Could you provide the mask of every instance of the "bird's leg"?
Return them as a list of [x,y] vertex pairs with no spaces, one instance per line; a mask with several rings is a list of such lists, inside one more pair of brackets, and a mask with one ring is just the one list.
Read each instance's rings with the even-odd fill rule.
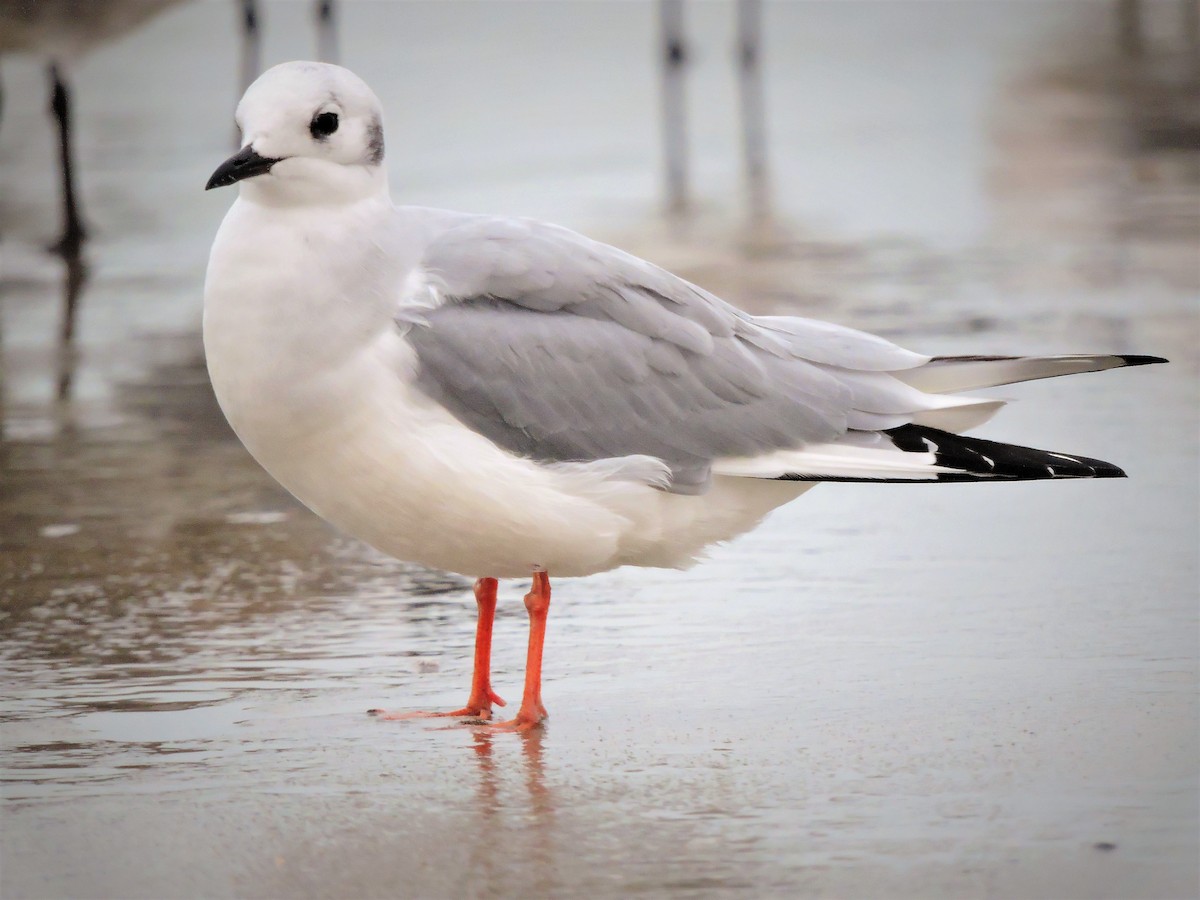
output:
[[78,256],[85,235],[78,209],[73,171],[69,92],[56,64],[49,67],[49,74],[52,84],[52,97],[51,108],[59,127],[64,219],[63,234],[53,249],[67,257]]
[[475,582],[474,589],[478,610],[473,672],[471,692],[465,707],[449,712],[422,712],[388,713],[381,710],[369,710],[370,713],[384,719],[397,719],[439,717],[462,717],[491,718],[493,704],[504,706],[506,702],[492,690],[490,679],[490,661],[493,626],[497,599],[497,578],[480,578]]
[[548,573],[538,570],[533,576],[532,590],[524,597],[530,621],[530,628],[524,691],[521,706],[515,718],[490,727],[503,730],[527,731],[537,726],[548,716],[541,699],[541,678],[544,638],[551,593]]
[[492,689],[490,681],[490,658],[494,617],[497,601],[497,578],[481,578],[476,581],[474,589],[478,608],[474,663],[471,691],[465,708],[445,715],[491,717],[493,703],[503,707],[506,703]]

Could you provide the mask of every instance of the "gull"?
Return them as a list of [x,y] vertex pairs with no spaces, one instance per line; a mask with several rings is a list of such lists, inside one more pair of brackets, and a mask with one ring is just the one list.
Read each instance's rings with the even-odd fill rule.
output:
[[182,0],[108,0],[92,2],[77,0],[0,0],[0,55],[11,53],[33,53],[41,55],[48,60],[47,73],[51,88],[51,110],[58,128],[62,200],[63,232],[53,249],[67,257],[78,256],[86,235],[73,170],[73,152],[70,90],[67,72],[74,63],[97,45],[122,35]]
[[[45,57],[50,91],[50,110],[57,126],[63,226],[61,235],[51,248],[69,259],[79,256],[87,236],[75,174],[70,73],[77,63],[97,46],[122,37],[183,0],[0,0],[0,55],[23,53]],[[244,89],[258,73],[261,51],[259,0],[241,0],[242,46],[242,79],[240,87]],[[335,0],[315,0],[318,54],[323,60],[336,57]],[[3,91],[0,85],[0,113],[3,107]]]
[[239,191],[215,238],[205,279],[203,335],[211,381],[221,408],[250,454],[301,502],[336,526],[394,557],[474,577],[478,616],[472,686],[466,706],[448,713],[406,713],[488,719],[501,700],[490,684],[490,649],[498,577],[533,577],[525,602],[530,624],[523,700],[515,718],[488,727],[525,731],[542,723],[541,668],[552,576],[583,576],[623,566],[688,567],[711,546],[741,534],[819,482],[947,482],[1122,477],[1122,470],[1104,461],[960,436],[995,415],[1004,402],[957,392],[1014,382],[1160,361],[1157,357],[1116,355],[930,357],[840,325],[787,316],[752,316],[653,264],[559,226],[528,220],[395,205],[388,192],[381,104],[370,88],[347,68],[312,62],[290,62],[269,69],[250,86],[235,111],[244,146],[212,173],[207,189],[239,184]]

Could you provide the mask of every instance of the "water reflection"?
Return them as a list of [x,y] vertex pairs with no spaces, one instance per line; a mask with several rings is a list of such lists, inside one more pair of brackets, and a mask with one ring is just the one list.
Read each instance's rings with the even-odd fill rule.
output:
[[80,254],[66,254],[63,259],[61,322],[59,331],[58,352],[57,396],[60,401],[69,398],[78,356],[74,341],[80,298],[88,278],[89,268]]
[[529,829],[531,833],[529,861],[533,870],[531,880],[535,895],[553,896],[556,885],[554,866],[556,858],[559,854],[555,792],[546,785],[546,773],[543,758],[543,746],[546,736],[544,729],[535,729],[522,733],[522,750],[525,778],[524,782],[529,804]]
[[[523,832],[520,839],[527,850],[526,861],[530,868],[529,876],[538,896],[550,896],[555,883],[555,858],[558,853],[556,823],[557,796],[548,785],[544,756],[544,746],[549,728],[516,733],[515,737],[520,743],[521,789],[515,799],[511,794],[514,787],[509,771],[513,761],[511,757],[498,761],[496,757],[497,741],[501,742],[503,751],[510,749],[514,735],[472,727],[470,748],[476,764],[478,777],[474,807],[479,816],[478,832],[481,836],[497,828]],[[471,861],[490,882],[503,868],[502,862],[492,854],[505,852],[506,843],[484,840],[472,842],[476,851]]]

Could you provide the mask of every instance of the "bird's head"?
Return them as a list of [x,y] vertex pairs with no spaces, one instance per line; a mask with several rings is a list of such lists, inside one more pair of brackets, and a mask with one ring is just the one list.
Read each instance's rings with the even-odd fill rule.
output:
[[217,168],[206,185],[206,190],[238,183],[258,201],[280,203],[327,203],[350,202],[382,191],[386,194],[386,177],[383,167],[384,144],[381,105],[372,90],[357,76],[343,67],[315,62],[297,61],[280,64],[264,72],[245,92],[234,115],[242,135],[242,148]]

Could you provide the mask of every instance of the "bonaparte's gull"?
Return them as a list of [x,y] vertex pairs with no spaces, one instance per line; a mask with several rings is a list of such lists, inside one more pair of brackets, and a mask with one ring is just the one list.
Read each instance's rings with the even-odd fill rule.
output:
[[244,147],[214,172],[207,188],[241,185],[213,245],[205,287],[204,340],[215,395],[237,434],[257,460],[302,502],[335,525],[396,557],[475,577],[479,617],[473,685],[467,706],[450,714],[489,718],[496,697],[488,674],[497,577],[532,575],[528,666],[522,707],[506,728],[529,729],[544,719],[539,673],[552,574],[578,576],[624,566],[687,567],[715,542],[729,540],[820,481],[943,482],[1123,476],[1106,462],[958,436],[992,416],[1004,402],[954,393],[1004,383],[1163,361],[1145,356],[1079,355],[1036,358],[978,356],[930,358],[850,328],[800,318],[751,316],[655,265],[560,227],[534,221],[393,205],[387,186],[381,104],[367,85],[344,67],[294,61],[269,69],[247,90],[236,112]]

